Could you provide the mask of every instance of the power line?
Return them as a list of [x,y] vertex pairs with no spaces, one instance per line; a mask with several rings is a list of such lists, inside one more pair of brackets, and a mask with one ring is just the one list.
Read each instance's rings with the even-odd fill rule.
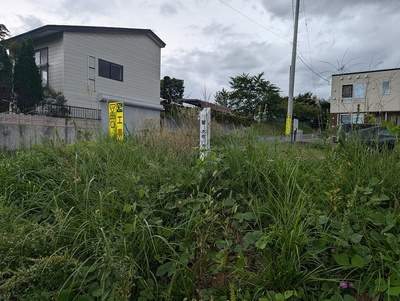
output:
[[[257,25],[271,33],[280,38],[290,43],[291,44],[293,44],[294,43],[290,40],[274,32],[256,21],[244,14],[240,11],[236,9],[227,3],[223,0],[218,0],[222,3],[231,9],[244,17]],[[302,63],[314,74],[330,84],[330,81],[324,78],[311,67],[298,55],[297,56]],[[292,9],[293,11],[293,7],[292,5]],[[315,84],[314,82],[314,86],[315,88]],[[293,0],[292,0],[292,4],[293,2]]]
[[327,84],[330,84],[330,81],[321,76],[320,74],[315,71],[309,66],[307,64],[301,57],[302,56],[297,55],[297,57],[311,72],[325,81],[329,83]]
[[292,41],[278,34],[271,30],[254,20],[244,14],[230,5],[225,2],[226,1],[221,0],[219,1],[233,10],[249,20],[259,26],[271,33],[280,38],[290,43],[292,43]]

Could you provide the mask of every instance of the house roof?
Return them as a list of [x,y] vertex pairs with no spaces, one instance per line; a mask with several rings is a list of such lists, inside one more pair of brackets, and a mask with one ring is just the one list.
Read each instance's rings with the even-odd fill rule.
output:
[[85,26],[63,25],[46,25],[38,28],[10,38],[8,40],[13,42],[17,42],[25,39],[29,37],[35,40],[41,38],[57,33],[64,32],[93,33],[104,33],[119,34],[142,35],[146,35],[150,38],[162,48],[166,45],[152,30],[148,29],[125,28],[113,27]]
[[190,104],[201,108],[209,108],[212,110],[220,112],[227,114],[232,114],[231,110],[228,108],[223,106],[208,102],[197,99],[180,99],[177,101],[184,103]]
[[346,73],[332,74],[332,77],[336,76],[353,75],[367,73],[381,72],[390,71],[399,71],[400,69],[400,68],[392,68],[390,69],[371,70],[367,71],[352,72]]

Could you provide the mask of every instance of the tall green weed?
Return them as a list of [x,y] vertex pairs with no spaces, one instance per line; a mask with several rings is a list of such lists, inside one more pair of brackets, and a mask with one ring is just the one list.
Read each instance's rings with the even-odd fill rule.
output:
[[24,151],[0,155],[0,296],[5,300],[189,300],[351,300],[363,297],[397,300],[399,294],[399,224],[398,149],[388,152],[366,150],[359,145],[335,148],[327,144],[318,145],[281,142],[266,143],[246,131],[212,139],[212,148],[203,162],[198,156],[197,133],[189,131],[167,131],[147,132],[118,141],[106,137],[70,145],[53,143]]

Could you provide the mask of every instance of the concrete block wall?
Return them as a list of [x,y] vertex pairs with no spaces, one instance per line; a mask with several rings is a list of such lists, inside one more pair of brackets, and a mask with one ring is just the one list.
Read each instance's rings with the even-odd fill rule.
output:
[[56,141],[62,141],[68,143],[74,142],[84,134],[99,134],[101,131],[101,120],[58,118],[36,115],[31,115],[0,113],[0,148],[4,150],[15,150],[33,147],[31,146],[41,144],[44,138]]

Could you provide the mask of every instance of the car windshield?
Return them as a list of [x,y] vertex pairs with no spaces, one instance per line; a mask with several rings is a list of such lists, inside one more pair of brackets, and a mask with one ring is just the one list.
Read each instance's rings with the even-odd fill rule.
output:
[[386,128],[380,128],[379,133],[377,133],[381,136],[393,136],[389,133],[391,132]]

